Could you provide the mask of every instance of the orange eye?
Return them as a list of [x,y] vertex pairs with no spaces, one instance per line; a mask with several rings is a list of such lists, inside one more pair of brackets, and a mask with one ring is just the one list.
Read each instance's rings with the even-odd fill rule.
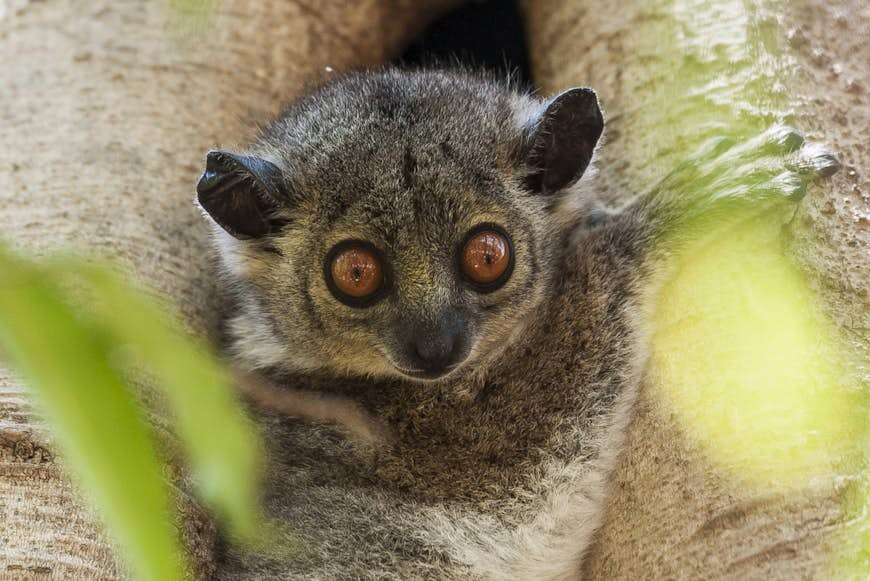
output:
[[361,245],[357,246],[352,244],[338,246],[331,252],[327,267],[327,279],[334,294],[344,302],[353,303],[372,297],[382,286],[384,281],[383,268],[380,260],[374,251]]
[[480,230],[472,233],[466,242],[461,254],[461,265],[463,273],[471,282],[481,286],[478,290],[487,291],[494,290],[510,276],[513,265],[512,249],[508,236],[496,230],[484,227]]

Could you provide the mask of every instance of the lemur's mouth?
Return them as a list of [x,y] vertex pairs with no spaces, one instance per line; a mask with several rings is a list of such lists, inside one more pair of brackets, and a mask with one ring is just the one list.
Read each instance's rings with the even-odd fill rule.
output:
[[462,362],[458,362],[442,369],[435,370],[415,369],[405,369],[394,365],[395,369],[406,376],[417,380],[428,381],[433,381],[441,379],[449,375],[460,366]]
[[[390,366],[403,377],[423,382],[433,382],[442,380],[451,375],[468,361],[471,351],[465,341],[457,341],[457,346],[445,353],[434,351],[436,356],[422,357],[420,351],[412,345],[398,352],[390,352],[383,348],[379,349],[381,355]],[[426,354],[433,353],[424,350]]]

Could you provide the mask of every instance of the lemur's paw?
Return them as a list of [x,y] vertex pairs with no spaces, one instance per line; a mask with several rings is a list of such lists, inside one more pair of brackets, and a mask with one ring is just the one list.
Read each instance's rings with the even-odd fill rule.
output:
[[840,165],[835,154],[820,144],[816,143],[807,144],[801,134],[792,128],[785,126],[775,126],[761,136],[765,141],[763,147],[773,156],[782,155],[784,163],[783,171],[772,178],[772,187],[796,202],[802,199],[806,193],[807,184],[816,179],[829,177],[838,171]]
[[671,196],[679,196],[684,203],[701,211],[707,206],[711,208],[725,201],[757,201],[783,197],[798,202],[806,193],[806,185],[814,179],[830,176],[839,169],[839,163],[834,154],[819,144],[806,144],[802,135],[791,127],[776,125],[754,138],[741,142],[728,138],[717,138],[710,141],[694,156],[682,164],[662,181],[658,190],[667,190]]

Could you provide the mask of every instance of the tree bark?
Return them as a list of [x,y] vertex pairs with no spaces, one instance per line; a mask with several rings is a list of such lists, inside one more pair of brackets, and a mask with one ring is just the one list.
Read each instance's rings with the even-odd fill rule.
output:
[[[343,68],[380,63],[446,1],[368,0],[357,4],[271,1],[241,5],[224,1],[219,14],[194,37],[178,34],[161,3],[113,2],[14,2],[0,18],[0,223],[4,237],[33,252],[62,247],[94,248],[121,258],[142,280],[175,301],[192,331],[208,334],[216,324],[216,306],[209,263],[208,230],[190,202],[206,149],[245,140],[255,123],[269,118],[287,99],[326,77],[325,67]],[[586,566],[588,578],[819,577],[828,557],[823,548],[840,515],[838,497],[767,498],[736,488],[681,431],[668,409],[647,390],[641,400],[622,465],[615,476],[608,521]],[[847,0],[835,8],[813,0],[782,4],[783,15],[765,11],[758,1],[739,5],[742,11],[763,19],[787,49],[773,58],[796,63],[786,84],[791,123],[828,140],[839,153],[845,169],[805,201],[798,215],[798,247],[812,266],[831,313],[866,356],[870,221],[869,112],[867,108],[870,9],[858,0]],[[671,108],[682,96],[659,94],[649,88],[664,85],[680,71],[649,67],[656,40],[676,33],[666,28],[670,5],[644,8],[622,4],[618,12],[584,2],[525,1],[537,81],[548,93],[580,83],[597,88],[608,113],[607,140],[599,161],[603,197],[615,200],[642,191],[673,162],[655,124],[644,123],[640,111]],[[0,369],[0,578],[42,577],[112,579],[121,575],[115,556],[49,450],[44,430],[32,416],[24,384]],[[212,531],[200,520],[201,531],[205,561]],[[722,25],[735,15],[722,14]]]
[[[870,111],[867,107],[870,53],[867,42],[870,12],[865,2],[847,0],[836,6],[814,0],[769,5],[761,1],[706,3],[684,2],[629,2],[610,9],[590,2],[524,1],[536,83],[551,95],[570,86],[587,85],[596,88],[606,111],[607,125],[598,163],[602,199],[617,202],[644,191],[680,161],[679,154],[718,134],[743,133],[745,115],[761,114],[773,121],[784,121],[833,147],[844,167],[832,180],[812,190],[793,220],[796,256],[808,267],[814,286],[822,293],[826,309],[856,352],[852,369],[857,375],[870,358],[868,294],[870,271],[870,161],[866,136],[870,134]],[[585,575],[591,579],[748,578],[825,578],[843,525],[841,489],[828,489],[814,493],[775,495],[740,487],[721,469],[711,463],[704,451],[681,427],[653,384],[646,382],[620,465],[613,477],[607,520],[586,562]],[[692,123],[699,106],[713,112],[718,129]],[[699,62],[709,67],[706,75],[692,70]],[[762,85],[771,93],[754,93]]]
[[[191,27],[176,22],[164,2],[96,1],[29,2],[24,0],[0,11],[0,225],[3,237],[21,248],[38,254],[57,248],[87,249],[119,258],[139,280],[175,302],[190,330],[207,334],[216,327],[217,315],[207,225],[193,205],[193,188],[209,148],[247,139],[257,123],[265,122],[289,99],[338,70],[383,62],[450,0],[368,0],[351,4],[308,1],[220,2],[216,15]],[[110,546],[52,454],[45,431],[32,414],[26,386],[5,370],[0,373],[0,579],[38,577],[112,579],[123,575]],[[189,514],[194,535],[200,535],[198,560],[207,562],[213,531],[206,522]]]

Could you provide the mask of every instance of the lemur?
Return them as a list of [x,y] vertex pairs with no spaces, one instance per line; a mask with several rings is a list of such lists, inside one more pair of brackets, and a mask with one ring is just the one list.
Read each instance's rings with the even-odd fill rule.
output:
[[[264,374],[283,386],[349,398],[390,429],[392,440],[385,446],[360,445],[332,427],[268,414],[258,417],[269,441],[269,468],[264,499],[267,515],[290,526],[285,542],[298,548],[291,557],[233,551],[221,562],[221,578],[575,579],[601,515],[608,477],[619,453],[647,354],[646,313],[662,272],[692,230],[691,223],[731,205],[751,204],[777,197],[799,198],[810,173],[826,175],[837,169],[831,154],[805,147],[796,132],[780,126],[743,145],[721,141],[617,212],[590,225],[588,202],[595,188],[594,152],[605,125],[598,98],[590,88],[572,88],[544,100],[499,80],[464,70],[385,70],[343,75],[296,101],[243,152],[211,151],[197,189],[199,205],[214,223],[225,288],[235,301],[227,317],[228,351],[238,366]],[[767,157],[752,193],[736,188],[734,195],[708,198],[684,174],[728,184],[761,152]]]

